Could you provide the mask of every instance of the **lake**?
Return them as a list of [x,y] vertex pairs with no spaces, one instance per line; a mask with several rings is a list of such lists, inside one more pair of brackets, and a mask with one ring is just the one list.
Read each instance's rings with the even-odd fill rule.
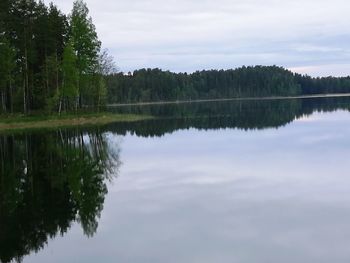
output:
[[117,123],[105,126],[7,133],[0,134],[0,262],[21,261],[25,263],[58,262],[125,262],[129,263],[160,262],[240,262],[292,263],[299,262],[350,262],[350,177],[349,173],[350,139],[350,98],[324,98],[316,99],[219,102],[166,105],[117,107],[110,111],[154,115],[155,119],[130,123]]

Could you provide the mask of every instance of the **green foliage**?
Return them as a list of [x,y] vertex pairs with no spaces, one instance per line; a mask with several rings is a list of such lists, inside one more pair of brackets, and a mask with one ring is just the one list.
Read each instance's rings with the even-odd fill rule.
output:
[[72,110],[74,103],[74,97],[79,98],[79,105],[80,109],[94,100],[95,93],[91,89],[93,79],[95,75],[100,73],[96,71],[99,65],[100,45],[92,20],[88,15],[88,10],[86,5],[83,1],[79,0],[74,3],[73,9],[69,18],[64,14],[53,4],[46,6],[43,1],[27,0],[0,0],[0,71],[1,81],[0,86],[1,94],[1,110],[29,113],[33,111],[42,111],[46,109],[50,111],[61,109],[62,103],[66,110]]
[[319,93],[337,93],[350,92],[350,78],[313,78],[293,73],[283,68],[274,66],[268,67],[261,66],[224,70],[197,71],[191,74],[183,73],[174,73],[157,69],[141,69],[127,75],[121,73],[117,74],[113,60],[106,51],[101,51],[101,44],[99,40],[87,6],[82,0],[75,0],[70,16],[66,16],[53,4],[46,6],[43,1],[27,0],[0,0],[0,112],[22,112],[26,114],[44,110],[61,112],[91,106],[98,108],[106,102],[117,103],[148,101],[185,100],[216,98],[278,96],[284,96]]
[[302,89],[302,93],[305,94],[316,94],[339,93],[349,93],[350,91],[350,77],[331,77],[315,78],[311,78],[313,77],[297,74],[295,76]]
[[2,111],[6,112],[8,108],[12,108],[11,104],[13,99],[11,95],[12,91],[13,72],[15,65],[14,58],[15,60],[15,50],[11,47],[9,42],[3,33],[0,37],[0,95],[1,99],[0,103]]
[[100,50],[101,43],[98,39],[95,27],[92,22],[92,20],[89,16],[89,11],[85,3],[81,0],[74,1],[72,12],[70,16],[71,34],[72,43],[76,52],[77,60],[77,66],[79,79],[78,80],[79,104],[81,107],[82,103],[86,103],[86,97],[89,97],[91,94],[87,84],[86,86],[87,79],[89,79],[91,74],[95,73],[94,69],[98,63],[98,58]]
[[109,92],[108,96],[111,102],[123,102],[175,100],[186,100],[216,98],[245,97],[251,97],[279,95],[279,96],[290,95],[296,95],[300,93],[300,88],[293,75],[290,71],[275,66],[269,67],[255,66],[257,67],[245,67],[233,70],[220,70],[198,71],[191,74],[183,73],[172,73],[168,71],[162,71],[159,69],[143,69],[134,71],[132,75],[116,74],[108,76]]
[[92,22],[92,19],[88,17],[89,11],[86,4],[82,0],[78,0],[74,2],[72,12],[70,16],[71,33],[71,37],[73,42],[74,48],[76,50],[78,59],[77,64],[78,69],[80,74],[85,74],[93,71],[94,67],[97,62],[98,55],[100,48],[101,44],[98,39],[95,27]]
[[11,79],[12,71],[14,68],[15,63],[14,62],[14,54],[15,56],[14,50],[10,45],[9,41],[7,39],[4,35],[0,35],[0,77],[1,75],[0,82],[0,87],[1,89],[5,89],[8,83]]
[[71,42],[69,42],[66,46],[64,50],[63,57],[62,65],[63,79],[63,83],[61,92],[61,96],[65,98],[72,99],[76,98],[78,95],[78,71],[76,67],[77,58]]
[[324,93],[350,92],[350,78],[322,78],[316,79],[306,76],[295,74],[283,68],[275,66],[256,66],[254,67],[243,67],[235,69],[225,70],[220,70],[198,71],[190,74],[184,73],[174,73],[157,69],[142,69],[126,75],[122,73],[114,74],[110,74],[107,79],[108,87],[108,98],[110,103],[140,102],[157,101],[207,99],[223,98],[246,97],[290,96],[307,94]]
[[46,105],[46,111],[50,113],[51,114],[57,110],[57,105],[59,105],[60,99],[60,94],[58,93],[57,92],[54,96],[47,98],[46,103],[47,107]]

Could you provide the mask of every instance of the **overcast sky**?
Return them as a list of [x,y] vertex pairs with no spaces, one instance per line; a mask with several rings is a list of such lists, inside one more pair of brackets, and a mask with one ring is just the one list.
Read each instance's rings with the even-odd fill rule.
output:
[[[116,60],[120,70],[125,72],[144,67],[158,67],[166,70],[188,72],[204,69],[222,69],[233,68],[245,65],[280,65],[297,72],[305,73],[315,76],[342,75],[350,75],[350,0],[207,0],[86,0],[100,39]],[[69,13],[72,7],[72,0],[53,0],[65,13]]]

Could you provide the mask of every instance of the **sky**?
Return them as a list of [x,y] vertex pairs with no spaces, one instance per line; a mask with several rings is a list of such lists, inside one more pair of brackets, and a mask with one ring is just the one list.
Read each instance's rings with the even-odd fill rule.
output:
[[[350,0],[200,0],[85,0],[90,10],[91,15],[101,41],[115,59],[120,71],[126,72],[141,68],[159,68],[176,72],[191,72],[204,69],[225,69],[253,65],[276,65],[285,67],[293,71],[314,76],[350,76]],[[53,0],[63,11],[68,14],[72,7],[72,0]]]

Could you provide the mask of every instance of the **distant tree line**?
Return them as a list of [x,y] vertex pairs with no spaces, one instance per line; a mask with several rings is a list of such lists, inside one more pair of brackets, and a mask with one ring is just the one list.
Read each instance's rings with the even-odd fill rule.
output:
[[101,43],[98,38],[95,28],[86,5],[82,0],[75,1],[71,12],[68,16],[64,14],[52,3],[48,6],[42,1],[28,0],[0,0],[0,112],[20,112],[29,113],[33,111],[72,111],[87,105],[97,106],[103,103],[106,97],[106,86],[102,75],[110,73],[113,67],[113,62],[106,52],[101,50]]
[[302,90],[302,94],[318,94],[341,93],[350,93],[350,77],[331,77],[313,78],[309,76],[305,75],[295,74],[296,82],[301,86]]
[[169,71],[163,71],[159,69],[145,69],[137,70],[130,74],[118,73],[112,74],[107,77],[108,93],[109,103],[152,101],[181,100],[187,100],[217,98],[246,97],[281,96],[326,93],[339,93],[350,92],[350,78],[336,78],[332,77],[324,78],[314,78],[294,73],[281,67],[273,66],[256,66],[254,67],[242,67],[237,69],[221,70],[197,71],[191,74],[183,73],[173,73]]

